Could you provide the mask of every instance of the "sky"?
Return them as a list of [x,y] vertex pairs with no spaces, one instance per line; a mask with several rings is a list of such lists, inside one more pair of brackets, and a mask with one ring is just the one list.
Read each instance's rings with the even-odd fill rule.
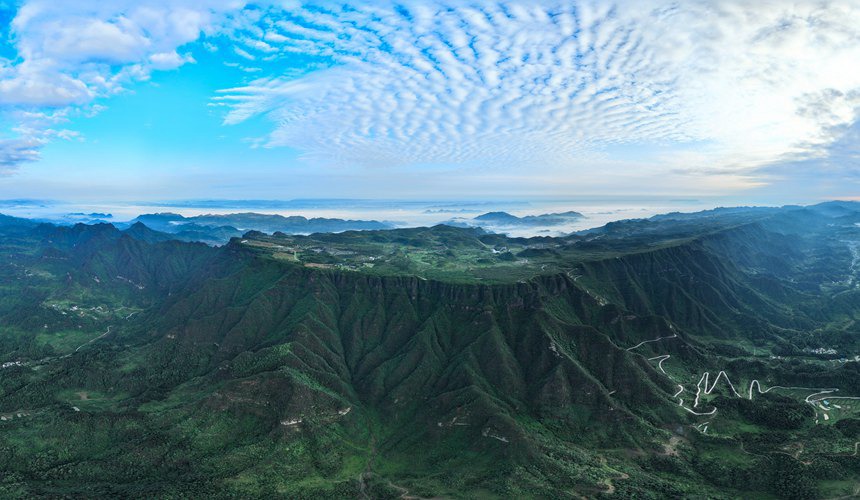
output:
[[0,198],[115,200],[345,198],[457,199],[600,196],[710,197],[742,203],[795,203],[860,197],[860,0],[824,1],[518,1],[390,1],[97,0],[0,0]]

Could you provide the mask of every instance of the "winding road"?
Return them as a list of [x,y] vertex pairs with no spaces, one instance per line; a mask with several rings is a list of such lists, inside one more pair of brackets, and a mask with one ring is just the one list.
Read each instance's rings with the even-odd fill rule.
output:
[[[672,357],[668,353],[649,358],[648,361],[657,361],[657,367],[661,373],[673,382],[677,384],[678,390],[671,398],[677,398],[679,405],[686,411],[697,416],[712,416],[718,411],[715,406],[709,411],[701,412],[694,409],[698,407],[702,395],[710,395],[715,389],[721,379],[726,379],[724,380],[736,397],[743,398],[744,396],[737,390],[724,370],[719,371],[711,384],[710,372],[704,372],[696,385],[696,390],[694,402],[691,408],[684,406],[684,399],[680,397],[687,389],[666,372],[663,366],[664,362]],[[831,396],[839,391],[839,388],[817,388],[774,385],[763,390],[759,380],[753,378],[750,382],[747,392],[747,399],[752,400],[754,387],[759,394],[764,394],[776,389],[804,391],[813,392],[803,400],[815,408],[816,403],[824,399],[835,399],[860,400],[860,397],[850,396]],[[626,349],[626,351],[631,351],[640,347],[645,344],[678,337],[675,335],[647,340]]]
[[628,351],[630,351],[642,346],[643,345],[647,343],[657,342],[666,339],[676,338],[678,334],[672,334],[674,335],[663,337],[659,337],[655,339],[643,341],[636,345],[626,349]]

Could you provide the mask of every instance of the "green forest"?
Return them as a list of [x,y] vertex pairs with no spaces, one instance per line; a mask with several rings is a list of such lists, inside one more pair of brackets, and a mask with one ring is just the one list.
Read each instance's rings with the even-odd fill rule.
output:
[[251,231],[221,246],[179,241],[140,224],[123,231],[109,224],[59,226],[0,215],[0,497],[325,498],[847,498],[860,492],[860,203],[831,203],[805,207],[723,209],[618,222],[565,237],[511,238],[474,228],[448,227],[354,231],[303,236]]

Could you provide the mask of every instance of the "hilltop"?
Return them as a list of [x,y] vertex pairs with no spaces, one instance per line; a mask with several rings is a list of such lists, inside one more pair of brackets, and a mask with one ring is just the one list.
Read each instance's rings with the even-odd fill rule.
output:
[[473,228],[437,227],[306,235],[247,233],[220,247],[176,241],[140,224],[123,231],[109,224],[60,227],[12,218],[0,218],[0,329],[0,446],[6,478],[0,490],[5,497],[60,496],[357,497],[562,497],[614,495],[632,497],[817,497],[849,494],[860,477],[854,450],[860,424],[860,357],[860,225],[857,203],[774,209],[745,208],[620,222],[561,238],[510,238]]

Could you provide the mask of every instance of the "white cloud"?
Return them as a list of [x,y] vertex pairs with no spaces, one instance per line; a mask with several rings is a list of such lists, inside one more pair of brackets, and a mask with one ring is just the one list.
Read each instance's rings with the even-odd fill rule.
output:
[[[51,108],[61,109],[87,106],[95,99],[115,94],[131,81],[147,80],[152,71],[173,69],[195,61],[190,53],[179,55],[177,48],[197,39],[202,31],[211,30],[220,22],[222,13],[244,6],[244,2],[237,0],[153,0],[145,2],[130,0],[28,0],[20,7],[11,25],[12,40],[18,56],[15,62],[0,61],[0,107],[6,110]],[[9,166],[16,162],[31,161],[38,156],[39,147],[54,138],[70,138],[70,132],[44,128],[19,115],[18,137],[0,142],[0,164]]]
[[[189,54],[180,56],[175,49],[197,39],[201,32],[217,24],[219,13],[243,6],[242,2],[231,0],[158,0],[142,3],[129,0],[113,0],[109,2],[89,0],[70,2],[55,0],[31,0],[22,5],[12,23],[13,39],[21,61],[18,65],[7,65],[4,78],[18,83],[0,88],[0,105],[37,105],[55,106],[74,104],[118,91],[129,80],[147,78],[152,70],[171,69],[194,60]],[[59,88],[56,92],[46,91],[51,85]]]
[[7,175],[16,171],[21,164],[38,160],[40,156],[40,149],[47,143],[53,140],[82,140],[80,133],[63,127],[69,120],[70,114],[82,113],[86,114],[99,112],[99,108],[95,106],[91,108],[83,108],[76,111],[69,107],[47,111],[35,111],[15,110],[5,113],[8,120],[16,124],[9,130],[17,137],[9,138],[0,138],[0,175]]
[[35,161],[39,159],[39,152],[42,142],[35,139],[0,139],[0,177],[14,173],[19,167],[23,163]]
[[248,51],[242,49],[241,47],[235,46],[233,49],[235,54],[245,59],[253,61],[256,60],[256,57],[248,52]]
[[[510,170],[500,176],[514,175],[517,169],[536,178],[562,178],[567,185],[599,174],[607,179],[684,177],[675,184],[702,182],[725,190],[758,185],[772,175],[768,165],[832,158],[833,147],[860,116],[860,2],[705,0],[676,1],[524,0],[416,0],[365,2],[257,2],[263,7],[242,9],[243,0],[27,0],[12,23],[13,42],[20,56],[15,63],[0,60],[0,105],[15,108],[90,106],[94,99],[113,94],[131,81],[147,79],[152,71],[177,68],[194,60],[182,47],[203,34],[222,37],[217,46],[206,40],[204,48],[246,72],[258,72],[254,81],[221,91],[212,102],[227,109],[224,122],[232,125],[262,114],[271,120],[272,132],[252,143],[297,148],[319,163],[382,165],[458,164],[480,169]],[[33,158],[23,153],[61,135],[55,125],[19,117],[26,144],[0,143],[11,152],[7,158]],[[308,64],[305,70],[278,74],[297,57]]]
[[[621,2],[508,2],[416,2],[338,5],[291,10],[284,20],[257,19],[262,39],[285,54],[298,53],[334,58],[336,65],[298,78],[274,76],[222,92],[216,99],[233,107],[224,122],[237,123],[259,114],[271,118],[274,129],[264,141],[268,146],[294,146],[318,161],[371,164],[470,163],[500,166],[553,166],[560,175],[588,175],[602,153],[618,169],[640,169],[650,161],[656,174],[695,170],[726,174],[735,187],[752,186],[754,169],[787,158],[821,156],[835,139],[833,130],[857,120],[857,100],[830,98],[827,108],[812,108],[822,96],[848,96],[860,89],[860,2],[837,3],[761,1]],[[616,162],[612,152],[623,145],[644,145],[660,154],[625,162]]]
[[175,69],[187,63],[194,63],[195,61],[191,54],[179,55],[175,50],[170,52],[163,52],[154,54],[149,57],[149,62],[152,69],[163,70]]
[[0,105],[41,106],[61,106],[85,103],[93,98],[94,92],[82,81],[66,74],[55,72],[36,63],[24,62],[13,68],[8,66],[0,68]]

